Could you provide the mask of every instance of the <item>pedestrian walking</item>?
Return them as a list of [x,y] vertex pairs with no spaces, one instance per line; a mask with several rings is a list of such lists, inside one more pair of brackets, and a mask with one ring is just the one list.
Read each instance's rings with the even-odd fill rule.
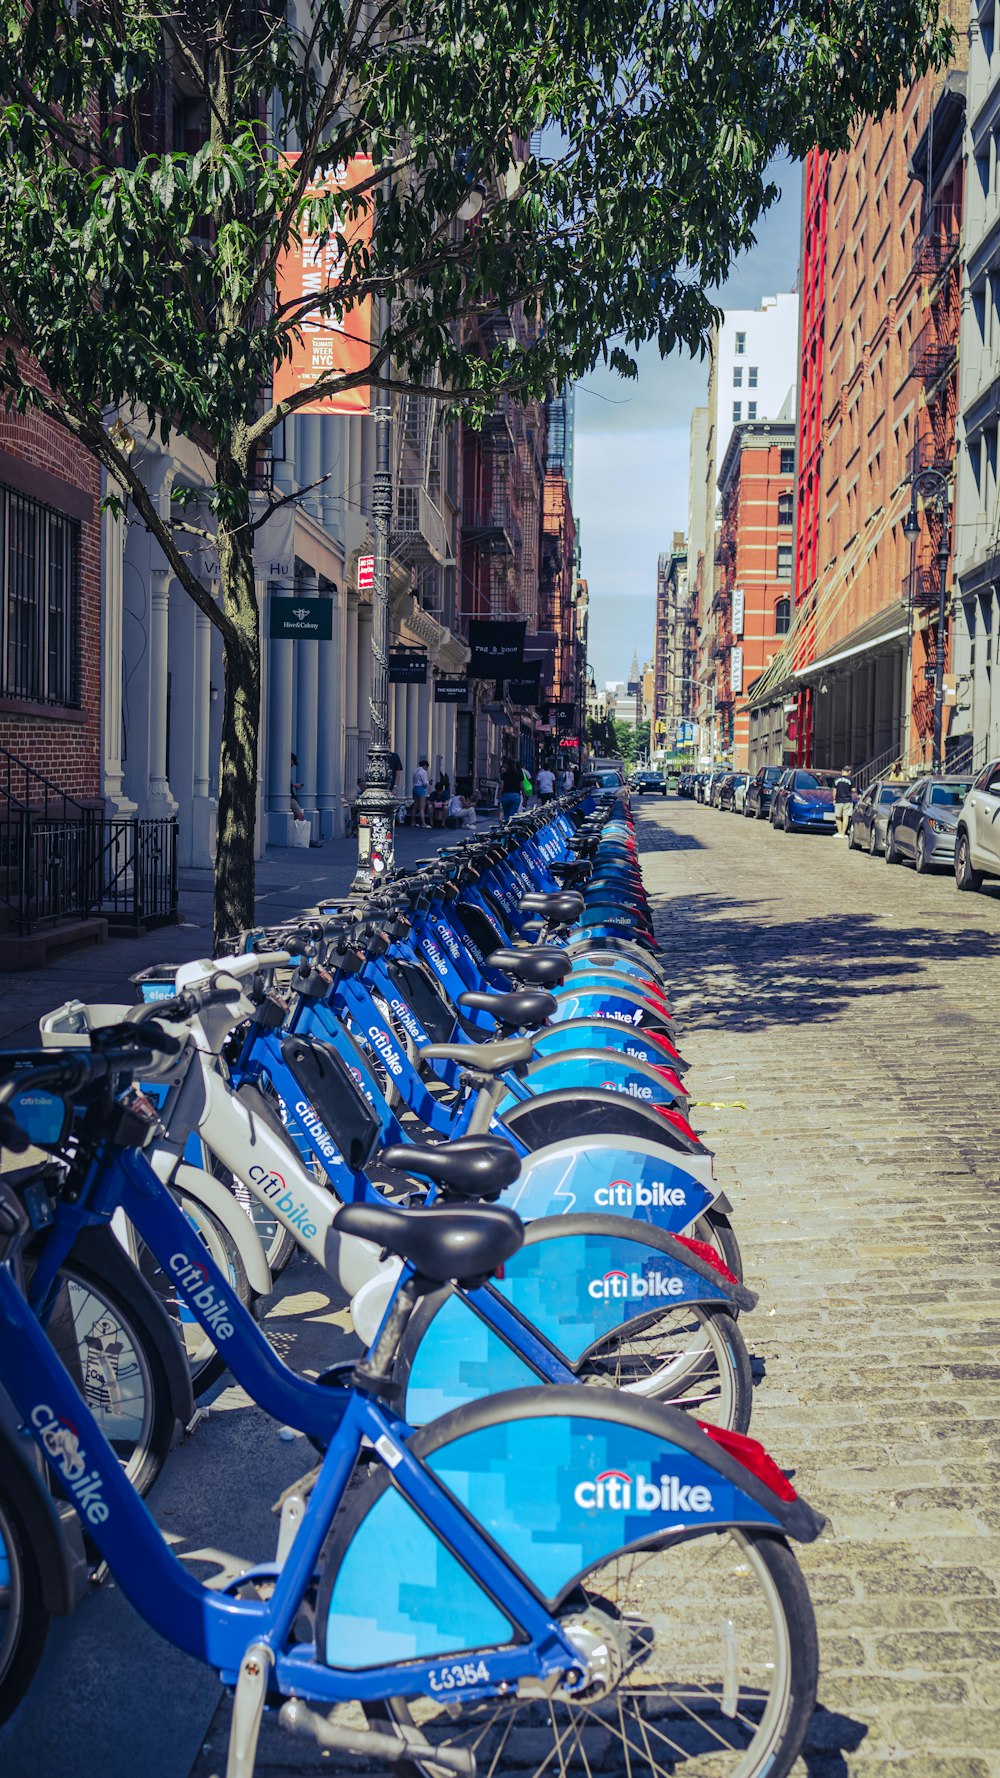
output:
[[304,811],[298,799],[298,793],[303,787],[302,781],[297,778],[299,767],[296,754],[292,752],[290,756],[291,777],[290,786],[290,808],[293,818],[298,822],[305,821]]
[[397,751],[391,750],[389,758],[389,765],[392,778],[392,783],[391,787],[394,794],[398,794],[403,771],[403,762]]
[[837,831],[841,835],[846,834],[848,822],[853,806],[853,786],[849,767],[845,766],[834,780],[834,800]]
[[568,794],[573,791],[575,784],[575,772],[573,767],[569,766],[564,769],[560,776],[560,788],[563,794]]
[[425,758],[420,758],[412,776],[412,793],[413,797],[412,814],[412,825],[427,828],[432,824],[427,819],[427,809],[430,790],[429,761]]
[[504,762],[501,774],[501,806],[504,819],[509,820],[520,811],[522,797],[523,771],[518,761],[511,757]]
[[537,789],[540,802],[546,803],[552,800],[555,788],[555,775],[548,766],[543,766],[536,774]]

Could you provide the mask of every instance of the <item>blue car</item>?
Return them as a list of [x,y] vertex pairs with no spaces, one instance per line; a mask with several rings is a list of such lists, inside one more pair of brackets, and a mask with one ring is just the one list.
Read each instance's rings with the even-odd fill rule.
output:
[[770,820],[772,827],[781,827],[785,832],[800,831],[825,831],[832,834],[836,832],[833,786],[814,773],[800,768],[790,768],[785,770],[774,790],[771,803]]

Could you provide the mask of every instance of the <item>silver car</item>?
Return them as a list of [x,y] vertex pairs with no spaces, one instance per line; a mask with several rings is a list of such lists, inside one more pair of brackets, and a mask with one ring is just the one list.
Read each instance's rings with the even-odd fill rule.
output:
[[912,860],[918,873],[924,873],[937,864],[954,865],[958,822],[966,796],[973,784],[970,776],[930,776],[918,780],[890,810],[886,827],[885,860],[892,865],[905,859]]
[[864,792],[854,807],[848,828],[848,848],[866,850],[872,857],[884,852],[887,822],[891,808],[906,792],[909,786],[906,780],[876,779]]

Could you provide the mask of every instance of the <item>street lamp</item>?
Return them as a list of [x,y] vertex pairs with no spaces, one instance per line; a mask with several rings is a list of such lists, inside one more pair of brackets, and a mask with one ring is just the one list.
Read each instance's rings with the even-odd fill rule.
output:
[[[367,895],[392,872],[394,861],[394,829],[397,807],[394,793],[389,738],[389,685],[388,674],[390,531],[392,515],[391,438],[391,360],[387,358],[374,392],[375,463],[372,487],[371,515],[374,546],[372,593],[372,676],[370,702],[371,734],[363,788],[357,802],[358,834],[358,862],[350,890],[351,895]],[[379,340],[382,345],[388,338],[391,322],[391,302],[383,295],[379,305]],[[391,179],[382,183],[381,204],[391,203]]]
[[914,543],[919,534],[920,526],[918,496],[937,511],[941,519],[941,535],[937,554],[938,570],[938,616],[934,668],[932,763],[934,772],[941,772],[944,689],[944,670],[947,574],[950,553],[949,534],[949,475],[931,466],[915,472],[911,478],[911,502],[903,522],[903,534]]

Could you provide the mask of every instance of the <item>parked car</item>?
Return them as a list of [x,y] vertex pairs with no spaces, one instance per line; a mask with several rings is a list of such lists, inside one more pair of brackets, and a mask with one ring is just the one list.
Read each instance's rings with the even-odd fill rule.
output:
[[864,849],[873,857],[884,852],[887,821],[891,808],[906,792],[908,786],[905,780],[876,779],[862,794],[853,809],[848,826],[848,844],[850,849]]
[[744,796],[747,780],[747,775],[743,773],[730,773],[724,778],[719,792],[719,807],[733,812],[738,812],[737,798]]
[[618,769],[607,768],[584,773],[582,777],[580,788],[584,790],[607,792],[614,792],[624,790],[625,782],[622,774]]
[[680,798],[692,798],[694,794],[694,784],[695,774],[688,772],[683,772],[678,779],[677,793]]
[[697,801],[707,804],[709,800],[710,789],[715,775],[711,772],[705,771],[697,774],[695,794]]
[[960,813],[956,833],[955,872],[957,887],[961,890],[978,890],[984,876],[1000,877],[1000,759],[994,759],[986,765],[973,782]]
[[774,788],[770,812],[771,827],[781,827],[785,832],[800,831],[825,831],[832,834],[836,832],[833,787],[822,782],[818,774],[801,768],[787,768]]
[[714,807],[720,807],[719,799],[723,785],[731,774],[723,770],[713,775],[709,789],[707,800]]
[[630,787],[635,794],[652,793],[657,793],[665,797],[667,793],[667,782],[663,775],[658,771],[645,769],[635,773],[631,782]]
[[890,810],[886,828],[884,855],[887,863],[894,864],[906,859],[913,862],[917,871],[922,874],[938,864],[954,865],[958,822],[972,780],[967,776],[928,776],[917,780]]
[[769,814],[773,791],[782,774],[782,768],[777,766],[768,766],[760,768],[747,782],[743,812],[747,818],[763,819]]

